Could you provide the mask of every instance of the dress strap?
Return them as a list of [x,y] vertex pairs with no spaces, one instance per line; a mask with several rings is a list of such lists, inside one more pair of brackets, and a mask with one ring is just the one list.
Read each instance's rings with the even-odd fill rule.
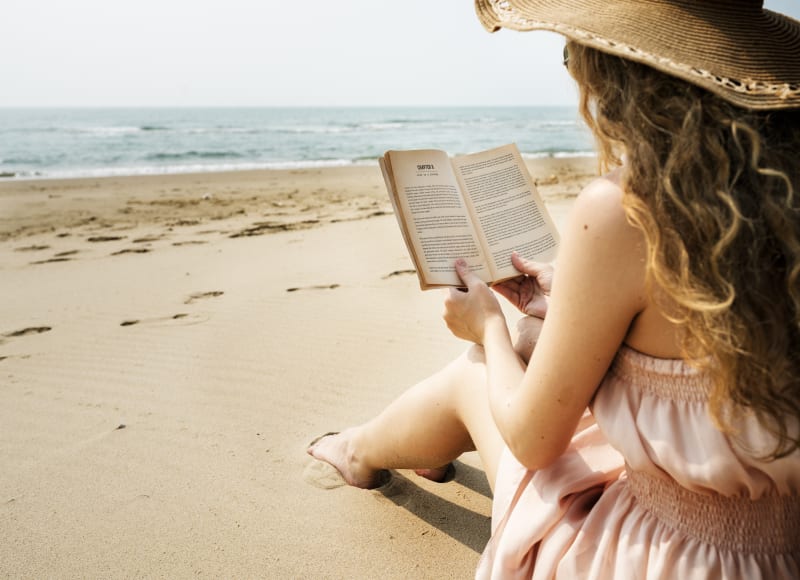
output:
[[682,486],[674,479],[656,476],[643,471],[636,471],[627,466],[627,485],[640,506],[666,525],[687,536],[718,547],[745,553],[760,553],[773,554],[796,553],[800,550],[800,495],[785,496],[771,495],[754,500],[744,497],[729,497],[716,493],[701,493],[692,491]]

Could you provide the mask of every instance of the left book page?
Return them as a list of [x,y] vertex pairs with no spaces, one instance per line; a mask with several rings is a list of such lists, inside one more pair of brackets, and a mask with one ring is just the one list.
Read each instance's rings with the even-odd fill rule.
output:
[[465,258],[474,273],[487,282],[491,282],[491,274],[486,266],[487,262],[475,231],[449,157],[446,152],[438,150],[415,150],[411,151],[392,151],[379,160],[398,221],[413,262],[417,270],[422,289],[444,286],[462,286],[454,268],[454,261],[458,258]]

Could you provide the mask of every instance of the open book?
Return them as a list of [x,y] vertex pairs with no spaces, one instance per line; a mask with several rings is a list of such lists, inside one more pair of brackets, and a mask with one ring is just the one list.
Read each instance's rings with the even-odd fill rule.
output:
[[558,232],[538,193],[516,146],[510,144],[491,150],[450,158],[444,151],[428,150],[388,151],[379,161],[401,231],[418,274],[421,288],[426,289],[445,286],[463,286],[454,269],[456,258],[464,258],[472,270],[485,282],[492,284],[521,275],[510,262],[513,250],[529,260],[548,261],[554,259],[558,243]]

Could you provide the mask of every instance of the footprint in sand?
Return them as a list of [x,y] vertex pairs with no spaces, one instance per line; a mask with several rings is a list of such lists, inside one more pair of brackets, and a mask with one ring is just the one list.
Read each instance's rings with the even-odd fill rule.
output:
[[23,252],[38,251],[45,250],[51,247],[47,245],[31,245],[29,246],[19,247],[14,249],[14,251],[19,252]]
[[164,234],[154,235],[146,236],[138,238],[132,240],[132,243],[146,243],[158,241],[164,238]]
[[301,287],[295,287],[287,288],[285,292],[294,292],[302,290],[322,290],[335,289],[340,287],[340,284],[334,283],[335,284],[323,285],[316,285]]
[[129,319],[121,322],[119,326],[126,327],[133,326],[142,324],[147,325],[165,326],[184,325],[190,325],[199,324],[205,322],[209,319],[208,315],[200,314],[178,313],[173,315],[164,317],[157,317],[142,319]]
[[403,270],[396,270],[382,277],[382,279],[387,279],[398,276],[405,275],[416,275],[416,270],[412,269],[407,269]]
[[184,302],[184,304],[191,304],[198,300],[209,298],[217,297],[222,295],[225,293],[222,291],[208,291],[206,292],[197,292],[190,295],[188,297]]
[[125,238],[124,236],[94,236],[87,238],[87,241],[92,242],[108,242],[121,240]]
[[232,238],[258,236],[263,234],[281,231],[291,231],[305,229],[309,228],[320,223],[320,219],[307,219],[296,222],[256,222],[251,226],[228,236]]
[[67,257],[55,257],[48,259],[30,262],[31,265],[45,264],[48,263],[62,262],[71,261],[71,258]]
[[2,336],[11,338],[24,336],[32,334],[40,334],[52,330],[52,327],[48,326],[40,326],[36,327],[29,327],[14,331],[3,334]]
[[346,486],[347,484],[336,468],[329,464],[320,460],[312,459],[305,468],[303,472],[303,480],[317,488],[328,490]]
[[151,250],[148,248],[142,247],[137,248],[129,248],[117,251],[110,254],[113,256],[131,253],[141,254],[145,253],[149,253]]
[[50,263],[59,262],[63,262],[70,261],[73,255],[74,256],[80,252],[80,250],[70,250],[56,253],[52,258],[30,262],[31,265]]
[[[0,335],[0,345],[4,344],[7,338],[16,338],[34,334],[40,334],[52,330],[52,327],[48,326],[39,326],[35,327],[28,327],[14,331],[8,332]],[[2,356],[0,360],[5,360],[9,356]]]

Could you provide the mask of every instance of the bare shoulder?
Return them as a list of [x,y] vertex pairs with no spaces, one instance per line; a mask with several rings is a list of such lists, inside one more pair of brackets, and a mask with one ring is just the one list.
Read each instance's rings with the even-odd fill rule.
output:
[[628,222],[623,205],[623,191],[617,174],[613,173],[608,176],[597,178],[584,188],[575,201],[568,224],[568,235],[597,240],[601,238],[606,246],[597,250],[610,249],[607,244],[622,244],[626,249],[625,253],[641,247],[642,237],[640,232]]
[[583,217],[593,217],[595,222],[611,225],[623,222],[627,223],[622,203],[623,197],[623,190],[616,175],[612,174],[608,176],[598,177],[584,187],[576,199],[573,214],[579,214]]
[[645,273],[646,253],[644,237],[639,229],[629,223],[623,205],[624,194],[618,178],[613,174],[611,176],[598,178],[585,187],[574,203],[563,237],[558,269],[569,273],[572,283],[587,285],[598,298],[603,290],[607,290],[607,299],[627,297],[627,310],[644,308],[645,299]]

